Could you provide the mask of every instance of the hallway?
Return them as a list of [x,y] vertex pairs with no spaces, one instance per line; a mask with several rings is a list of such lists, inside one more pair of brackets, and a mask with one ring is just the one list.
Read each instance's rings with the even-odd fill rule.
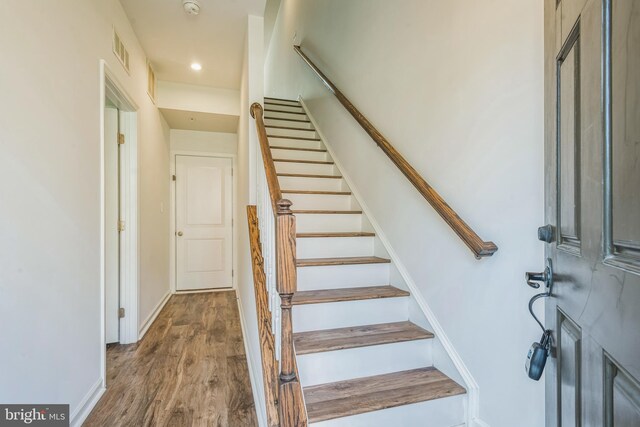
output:
[[146,335],[138,344],[117,345],[107,350],[107,390],[84,424],[86,426],[232,426],[236,427],[257,426],[257,422],[235,291],[173,295]]

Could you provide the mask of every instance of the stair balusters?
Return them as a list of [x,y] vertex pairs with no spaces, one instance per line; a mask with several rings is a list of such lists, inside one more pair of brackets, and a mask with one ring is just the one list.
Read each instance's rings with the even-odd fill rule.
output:
[[260,147],[258,166],[258,215],[261,236],[265,270],[275,339],[276,357],[279,361],[280,370],[279,379],[279,397],[278,404],[280,423],[281,427],[307,427],[307,417],[301,385],[298,378],[294,349],[291,304],[293,296],[297,288],[296,251],[296,219],[291,210],[291,201],[283,199],[276,173],[263,120],[263,107],[256,102],[250,108],[251,116],[255,119]]

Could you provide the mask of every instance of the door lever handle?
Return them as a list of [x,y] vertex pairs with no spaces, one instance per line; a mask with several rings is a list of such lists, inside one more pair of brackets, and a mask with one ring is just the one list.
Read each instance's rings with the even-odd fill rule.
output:
[[547,261],[547,265],[544,271],[539,273],[533,272],[526,272],[525,277],[526,283],[531,287],[535,289],[540,288],[540,283],[544,283],[546,288],[548,288],[550,293],[553,282],[553,271],[551,261],[549,258]]

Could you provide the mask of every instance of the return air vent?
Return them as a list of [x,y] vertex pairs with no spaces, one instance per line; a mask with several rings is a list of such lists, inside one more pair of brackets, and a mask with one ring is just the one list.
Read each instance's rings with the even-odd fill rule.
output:
[[130,70],[129,53],[125,46],[120,37],[114,29],[113,34],[113,51],[116,56],[127,72],[129,73]]
[[148,82],[147,92],[149,96],[154,103],[156,102],[156,80],[155,73],[150,62],[150,61],[147,60]]

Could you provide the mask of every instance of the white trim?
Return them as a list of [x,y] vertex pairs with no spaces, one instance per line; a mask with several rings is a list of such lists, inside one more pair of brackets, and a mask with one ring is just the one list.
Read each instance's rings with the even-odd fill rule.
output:
[[170,152],[170,175],[176,175],[176,164],[175,157],[178,155],[185,155],[203,157],[228,158],[232,158],[232,263],[233,275],[231,288],[208,289],[192,291],[181,291],[177,290],[176,281],[176,243],[175,228],[176,220],[175,214],[176,204],[176,181],[171,180],[170,191],[170,224],[169,228],[170,250],[170,291],[173,293],[188,293],[216,291],[216,290],[225,291],[237,289],[237,276],[238,269],[237,260],[238,234],[236,230],[238,222],[236,205],[237,195],[237,155],[232,153],[225,153],[182,150],[172,150]]
[[131,111],[121,113],[123,130],[126,140],[123,160],[124,180],[123,185],[125,201],[125,218],[127,222],[127,230],[123,235],[124,240],[123,245],[125,254],[121,254],[121,307],[125,308],[127,316],[120,321],[120,331],[119,342],[124,343],[137,342],[138,302],[138,266],[139,262],[137,226],[138,222],[137,195],[137,139],[136,114],[137,106],[124,90],[104,59],[99,61],[100,142],[100,201],[99,205],[100,229],[100,313],[101,325],[99,345],[101,376],[100,380],[104,387],[106,383],[106,320],[105,306],[106,300],[105,291],[105,206],[105,173],[104,166],[105,156],[104,125],[105,103],[108,90],[110,97],[116,97],[120,107]]
[[138,332],[138,340],[142,340],[142,339],[146,333],[166,304],[169,300],[172,294],[168,289],[166,293],[162,298],[150,314],[144,321]]
[[369,221],[379,239],[389,254],[389,256],[408,287],[410,292],[425,316],[444,349],[461,376],[467,389],[468,401],[467,422],[470,427],[489,427],[486,423],[479,419],[479,386],[448,338],[438,320],[420,292],[412,278],[395,251],[368,207],[364,202],[355,185],[348,175],[320,130],[317,122],[309,111],[304,100],[299,95],[298,99],[318,134],[349,187]]
[[[261,353],[259,356],[260,365],[255,365],[255,360],[250,350],[247,336],[246,323],[240,297],[240,293],[236,289],[236,298],[240,316],[240,320],[246,357],[248,365],[248,369],[252,388],[252,392],[258,420],[259,427],[267,427],[266,408],[265,396],[259,396],[258,387],[264,392],[262,384],[258,385],[257,378],[261,380],[260,373],[262,372],[261,359]],[[253,285],[253,280],[251,280],[251,285]],[[258,366],[258,370],[256,372],[256,366]]]
[[106,390],[103,380],[99,379],[89,390],[76,409],[70,416],[70,426],[75,427],[80,427],[86,419]]

